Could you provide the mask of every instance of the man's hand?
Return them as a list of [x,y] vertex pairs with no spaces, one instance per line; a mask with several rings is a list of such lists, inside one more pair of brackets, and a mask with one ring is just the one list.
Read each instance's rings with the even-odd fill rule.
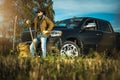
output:
[[29,24],[32,22],[30,20],[25,20],[27,21],[24,23]]
[[46,30],[45,30],[44,29],[43,34],[46,34],[50,32]]

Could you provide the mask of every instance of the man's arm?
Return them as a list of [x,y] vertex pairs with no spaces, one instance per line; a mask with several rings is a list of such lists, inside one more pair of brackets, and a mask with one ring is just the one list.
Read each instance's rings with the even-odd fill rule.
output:
[[49,31],[49,32],[53,29],[54,25],[54,24],[47,16],[46,18],[47,24],[48,26],[47,31]]

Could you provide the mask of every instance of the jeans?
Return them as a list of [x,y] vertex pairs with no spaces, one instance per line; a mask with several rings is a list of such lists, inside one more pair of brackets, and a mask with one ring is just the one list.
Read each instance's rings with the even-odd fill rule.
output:
[[37,38],[33,39],[33,40],[30,46],[30,50],[31,56],[35,56],[34,55],[36,51],[36,44],[37,46],[40,39],[41,43],[42,55],[44,57],[46,57],[46,45],[47,37],[42,36],[41,34],[37,34]]

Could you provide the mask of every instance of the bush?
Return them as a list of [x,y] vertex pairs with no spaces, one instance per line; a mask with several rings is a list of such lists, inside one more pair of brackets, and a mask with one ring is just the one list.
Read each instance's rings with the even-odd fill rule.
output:
[[10,39],[4,38],[0,38],[0,53],[1,55],[5,55],[5,56],[9,54],[11,49],[12,49],[12,41],[8,40]]
[[106,59],[100,58],[102,59],[94,58],[85,58],[85,59],[80,57],[73,59],[68,58],[64,58],[59,56],[53,57],[55,56],[48,56],[45,58],[38,57],[30,58],[31,57],[25,58],[18,58],[15,56],[10,55],[6,57],[0,56],[0,80],[35,80],[104,80],[116,80],[120,79],[120,68],[119,64],[120,64],[119,60],[110,59]]

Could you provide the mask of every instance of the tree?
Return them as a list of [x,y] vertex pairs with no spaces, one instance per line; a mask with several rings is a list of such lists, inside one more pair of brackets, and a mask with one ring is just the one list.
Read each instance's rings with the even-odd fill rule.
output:
[[35,11],[39,8],[44,9],[46,13],[47,16],[52,20],[54,20],[54,16],[55,12],[54,12],[53,8],[52,4],[53,6],[53,1],[51,0],[5,0],[3,7],[4,6],[5,13],[6,11],[6,16],[9,17],[7,16],[9,12],[11,14],[8,16],[14,16],[18,15],[19,19],[19,20],[23,20],[27,18],[29,18],[33,19],[36,15],[35,16]]
[[44,9],[46,13],[46,14],[50,19],[54,21],[54,16],[55,12],[54,12],[53,8],[52,4],[53,6],[53,1],[51,0],[4,0],[3,8],[4,16],[6,20],[6,24],[8,20],[9,21],[12,21],[10,22],[14,24],[14,21],[16,14],[18,18],[17,21],[17,31],[19,34],[24,27],[25,26],[26,26],[24,23],[26,19],[30,19],[32,22],[33,20],[36,15],[35,11],[36,12],[38,8]]

